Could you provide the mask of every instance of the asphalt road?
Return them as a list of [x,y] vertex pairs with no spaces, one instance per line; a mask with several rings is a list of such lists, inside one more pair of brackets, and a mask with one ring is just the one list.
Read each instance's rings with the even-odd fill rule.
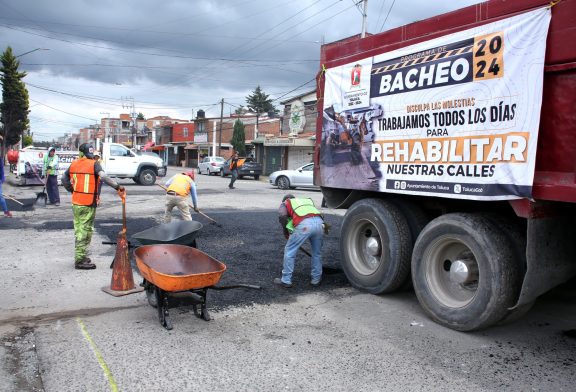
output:
[[[239,180],[234,191],[227,188],[228,180],[217,177],[198,176],[199,208],[222,225],[221,229],[199,215],[193,217],[204,225],[198,237],[198,248],[228,265],[220,284],[249,283],[263,286],[261,290],[208,291],[208,308],[213,320],[207,322],[194,316],[190,306],[180,306],[169,310],[175,328],[170,332],[160,326],[155,308],[149,306],[143,293],[117,298],[101,292],[101,287],[109,285],[115,247],[101,242],[114,240],[121,227],[121,203],[112,189],[105,187],[102,206],[98,209],[91,257],[99,267],[93,271],[73,270],[73,236],[70,197],[61,189],[62,205],[15,211],[13,219],[0,218],[0,286],[3,290],[0,300],[0,391],[210,391],[331,390],[335,391],[426,390],[537,390],[572,391],[576,380],[576,340],[561,333],[576,326],[576,296],[573,288],[567,285],[539,299],[527,316],[515,323],[475,333],[460,333],[438,326],[425,316],[412,292],[406,291],[386,296],[364,294],[351,287],[339,269],[338,233],[343,211],[323,210],[333,230],[325,239],[323,257],[328,269],[320,288],[309,286],[309,259],[303,253],[298,257],[293,289],[275,287],[271,281],[280,274],[284,241],[275,212],[284,193],[263,181]],[[124,180],[128,195],[127,206],[128,236],[161,223],[164,200],[160,187],[143,187]],[[40,187],[5,187],[4,192],[31,203]],[[291,193],[311,196],[319,206],[322,196],[318,191],[295,190]]]

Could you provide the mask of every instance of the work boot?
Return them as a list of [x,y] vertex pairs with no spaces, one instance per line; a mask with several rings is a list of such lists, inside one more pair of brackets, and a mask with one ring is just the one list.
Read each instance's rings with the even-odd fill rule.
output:
[[283,282],[280,278],[275,278],[273,281],[274,284],[281,286],[285,288],[291,288],[292,286],[292,284],[291,283],[287,283]]
[[9,211],[5,211],[4,214],[5,217],[11,217],[9,218],[13,217],[12,213]]
[[316,287],[320,286],[322,280],[321,278],[316,280],[311,280],[310,282],[311,286]]
[[80,261],[75,263],[75,269],[85,270],[96,269],[96,265],[91,262],[90,258],[86,257]]

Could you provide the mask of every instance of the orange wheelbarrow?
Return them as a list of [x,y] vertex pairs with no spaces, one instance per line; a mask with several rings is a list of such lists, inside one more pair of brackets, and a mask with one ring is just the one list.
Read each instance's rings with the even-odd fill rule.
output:
[[138,247],[134,252],[138,268],[144,280],[143,285],[145,289],[150,305],[157,308],[160,324],[168,330],[173,328],[168,309],[174,306],[172,298],[189,298],[192,302],[193,309],[196,316],[208,321],[210,320],[206,302],[208,289],[221,290],[238,288],[261,289],[260,286],[245,284],[237,284],[225,286],[216,286],[225,270],[226,265],[194,247],[176,244],[155,244]]

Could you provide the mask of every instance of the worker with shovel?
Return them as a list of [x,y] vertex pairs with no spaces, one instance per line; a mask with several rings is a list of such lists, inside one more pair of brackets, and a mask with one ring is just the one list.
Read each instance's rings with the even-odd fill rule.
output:
[[285,246],[284,253],[282,276],[281,278],[275,278],[273,283],[288,288],[292,287],[292,276],[294,268],[296,255],[299,248],[308,240],[310,241],[312,250],[311,259],[311,276],[310,285],[315,286],[320,285],[322,278],[322,263],[321,254],[325,225],[321,214],[314,204],[311,198],[295,198],[292,194],[288,194],[283,197],[282,203],[279,209],[279,221],[283,228],[284,234],[288,240]]
[[59,158],[56,152],[55,147],[49,147],[48,154],[44,156],[43,163],[42,173],[45,179],[46,188],[48,195],[49,202],[53,205],[58,206],[60,205],[60,199],[58,185],[58,172]]
[[195,175],[194,171],[189,171],[184,173],[180,173],[173,176],[165,183],[166,187],[163,187],[166,191],[165,217],[164,218],[165,223],[171,223],[171,213],[174,207],[177,207],[181,214],[184,221],[191,221],[192,219],[189,208],[188,200],[188,196],[190,196],[192,200],[194,211],[199,212],[197,205],[197,195],[195,181]]
[[94,149],[92,145],[85,143],[79,147],[79,158],[73,161],[62,177],[62,183],[66,190],[72,193],[72,198],[74,221],[75,243],[75,268],[84,270],[87,269],[95,269],[96,266],[87,255],[88,248],[91,241],[95,216],[96,213],[99,179],[117,190],[119,197],[125,197],[125,189],[112,179],[107,177],[100,164],[94,160]]

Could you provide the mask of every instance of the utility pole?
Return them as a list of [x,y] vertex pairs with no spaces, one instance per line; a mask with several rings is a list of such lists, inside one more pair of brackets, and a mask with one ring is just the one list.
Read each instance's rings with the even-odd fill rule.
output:
[[122,107],[130,109],[130,116],[132,120],[132,127],[131,131],[132,141],[132,148],[135,149],[136,147],[136,135],[137,131],[136,126],[136,121],[137,115],[135,112],[134,98],[132,97],[122,97],[122,100],[124,100],[128,102],[125,104],[123,103]]
[[363,3],[363,7],[362,18],[363,16],[362,23],[362,27],[361,38],[365,38],[366,33],[367,21],[367,6],[368,0],[364,0]]
[[218,156],[221,156],[222,135],[222,130],[223,116],[224,98],[222,98],[221,101],[221,112],[220,116],[219,133],[219,139]]
[[109,137],[108,132],[109,128],[110,114],[109,112],[100,112],[101,115],[106,115],[104,127],[104,142],[109,142],[108,137]]

